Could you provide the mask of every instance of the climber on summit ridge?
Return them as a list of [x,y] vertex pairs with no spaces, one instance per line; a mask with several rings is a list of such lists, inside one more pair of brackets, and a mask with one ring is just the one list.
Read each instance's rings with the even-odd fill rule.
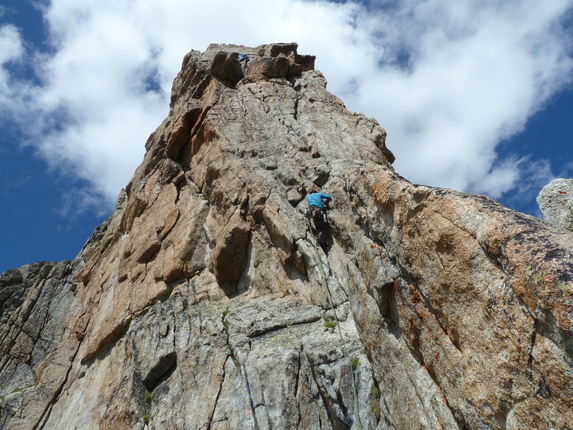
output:
[[239,63],[241,64],[241,68],[243,71],[243,73],[246,73],[246,69],[249,61],[250,60],[248,56],[248,55],[243,53],[239,55]]

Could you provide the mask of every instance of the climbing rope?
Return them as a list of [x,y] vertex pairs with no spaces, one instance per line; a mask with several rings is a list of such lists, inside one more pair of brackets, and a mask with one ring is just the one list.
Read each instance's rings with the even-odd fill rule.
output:
[[[343,347],[344,356],[348,357],[352,382],[354,402],[356,429],[361,430],[361,424],[359,416],[359,409],[357,391],[352,362],[346,350],[346,344],[341,330],[339,321],[333,299],[329,288],[328,281],[322,260],[320,256],[309,218],[305,216],[311,238],[311,243],[313,246],[317,263],[320,267],[324,282],[324,285],[326,289],[330,307],[334,314],[334,317],[336,321],[336,325]],[[327,261],[326,264],[330,270]]]

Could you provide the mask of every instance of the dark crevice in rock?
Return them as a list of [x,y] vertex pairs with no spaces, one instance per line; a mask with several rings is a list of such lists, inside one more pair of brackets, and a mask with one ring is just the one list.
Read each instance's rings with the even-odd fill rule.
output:
[[[378,292],[378,297],[372,297],[376,300],[381,316],[393,324],[391,325],[397,328],[399,324],[399,317],[396,299],[395,295],[398,287],[397,280],[385,284],[377,290]],[[369,289],[369,292],[372,296],[372,289]]]
[[551,391],[547,385],[545,379],[544,375],[542,373],[539,384],[539,388],[536,392],[535,394],[547,400],[548,399],[552,397],[552,395]]
[[201,75],[200,81],[191,95],[192,100],[193,99],[200,99],[211,82],[213,77],[209,74],[203,74],[205,75]]
[[298,120],[298,116],[299,114],[298,110],[299,108],[299,104],[300,98],[298,94],[297,95],[294,100],[294,109],[293,116],[294,120]]
[[538,321],[534,320],[534,328],[531,337],[529,352],[528,363],[528,367],[530,374],[533,374],[533,363],[534,359],[533,354],[533,350],[535,346],[536,341],[538,332]]
[[167,379],[175,370],[177,366],[177,355],[175,351],[172,351],[165,355],[160,357],[156,364],[149,371],[142,381],[144,385],[149,391],[153,391],[157,385],[159,385],[162,381]]
[[248,241],[245,259],[242,272],[240,276],[235,285],[235,290],[232,294],[227,294],[229,298],[235,298],[249,291],[250,284],[249,279],[249,274],[250,264],[252,257],[252,249],[253,247],[252,240]]
[[[303,352],[303,347],[302,342],[299,347],[298,355],[296,360],[297,368],[295,381],[294,394],[294,398],[298,400],[299,394],[299,387],[301,383],[300,381],[302,368]],[[296,409],[297,415],[297,419],[296,428],[300,428],[299,427],[301,420],[300,404],[298,404]]]
[[138,263],[143,263],[141,264],[147,263],[154,259],[161,248],[161,243],[156,237],[155,240],[150,241],[143,250],[139,254],[134,260]]
[[248,257],[251,240],[251,236],[250,226],[246,223],[241,223],[230,227],[226,234],[220,239],[221,241],[212,252],[212,260],[215,277],[226,295],[231,298],[246,292],[238,290],[238,283],[248,262]]
[[188,165],[193,154],[192,145],[192,140],[195,135],[197,135],[198,130],[210,108],[209,106],[204,109],[200,108],[195,108],[189,111],[183,118],[183,123],[181,129],[174,131],[174,135],[178,130],[181,136],[173,136],[169,141],[175,140],[172,151],[166,154],[179,163],[183,168]]
[[283,323],[283,322],[273,325],[265,327],[259,330],[254,330],[248,334],[249,338],[254,338],[263,336],[269,333],[279,331],[283,329],[287,329],[291,327],[302,325],[311,324],[321,319],[322,318],[318,315],[306,319],[301,321]]

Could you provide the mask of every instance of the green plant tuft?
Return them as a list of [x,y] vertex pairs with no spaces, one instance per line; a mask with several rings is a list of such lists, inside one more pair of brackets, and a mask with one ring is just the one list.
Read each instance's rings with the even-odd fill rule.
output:
[[337,325],[337,321],[329,320],[324,322],[324,327],[331,329],[334,329]]
[[369,396],[370,400],[371,409],[373,414],[376,418],[378,420],[380,420],[381,412],[380,407],[381,393],[379,388],[375,381],[370,390]]
[[357,368],[359,364],[359,359],[360,358],[356,357],[351,360],[351,365],[352,371],[356,371]]
[[145,406],[145,414],[143,418],[146,423],[149,421],[150,417],[152,402],[152,400],[153,396],[151,391],[146,390],[144,398]]

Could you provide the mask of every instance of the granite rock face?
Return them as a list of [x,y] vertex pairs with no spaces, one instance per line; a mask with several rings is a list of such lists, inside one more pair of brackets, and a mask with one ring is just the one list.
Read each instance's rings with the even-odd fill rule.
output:
[[537,202],[543,214],[545,221],[556,227],[563,228],[569,230],[573,230],[573,179],[568,179],[560,178],[552,181],[542,189],[537,198]]
[[[546,223],[505,208],[487,198],[412,184],[392,170],[393,155],[385,146],[385,131],[373,120],[346,110],[342,102],[326,90],[326,80],[314,67],[314,57],[298,55],[296,44],[273,44],[254,48],[212,44],[205,53],[191,51],[174,81],[169,116],[148,139],[146,157],[118,199],[116,210],[95,232],[73,263],[60,263],[44,281],[38,283],[3,328],[1,380],[18,381],[2,387],[2,423],[6,428],[141,429],[378,429],[467,428],[474,429],[571,428],[573,404],[573,262],[573,233],[548,227]],[[318,188],[334,197],[329,215],[331,246],[327,254],[317,247],[304,216],[304,195]],[[28,335],[25,321],[42,318],[50,323]],[[35,359],[31,357],[41,339],[50,339]],[[18,401],[8,404],[13,389],[19,390]],[[250,57],[246,65],[238,60],[243,52]]]
[[21,306],[29,289],[41,279],[46,279],[50,270],[56,263],[39,262],[26,265],[19,268],[6,271],[0,275],[0,324],[4,325],[8,320],[9,316]]
[[[66,261],[59,263],[34,263],[0,274],[0,293],[11,291],[8,299],[2,303],[2,313],[4,318],[1,325],[0,348],[1,353],[0,360],[0,405],[1,409],[0,420],[0,428],[4,428],[14,415],[21,409],[24,399],[32,393],[36,384],[38,374],[51,365],[60,362],[50,377],[66,375],[69,363],[63,362],[64,357],[58,347],[65,330],[65,323],[73,297],[73,283],[74,263]],[[14,310],[13,306],[17,303],[23,303]]]

